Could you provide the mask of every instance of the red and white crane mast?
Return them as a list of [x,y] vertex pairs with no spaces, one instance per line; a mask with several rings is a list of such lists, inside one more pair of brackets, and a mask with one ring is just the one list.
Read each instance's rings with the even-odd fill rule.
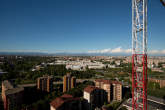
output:
[[147,0],[132,0],[132,106],[133,110],[147,110]]

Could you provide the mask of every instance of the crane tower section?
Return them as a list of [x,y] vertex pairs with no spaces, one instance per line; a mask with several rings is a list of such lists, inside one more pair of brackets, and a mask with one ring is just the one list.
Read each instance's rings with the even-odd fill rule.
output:
[[132,106],[133,110],[147,110],[147,0],[132,0]]

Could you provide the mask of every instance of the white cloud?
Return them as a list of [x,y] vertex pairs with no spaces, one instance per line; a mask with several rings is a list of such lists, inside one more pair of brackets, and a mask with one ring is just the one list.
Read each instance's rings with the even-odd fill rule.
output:
[[162,50],[162,54],[165,54],[165,50]]
[[[107,54],[113,54],[117,53],[126,54],[131,54],[132,50],[131,52],[131,49],[123,49],[122,47],[118,47],[113,49],[108,48],[110,49],[96,50],[91,50],[87,52],[89,53],[91,53],[104,54],[102,53]],[[165,55],[165,49],[163,50],[152,50],[148,51],[148,54],[153,55]]]
[[158,55],[156,54],[165,55],[165,50],[152,50],[147,53],[151,54],[155,54]]
[[125,52],[127,53],[131,53],[133,51],[130,49],[126,49]]
[[107,53],[131,53],[131,49],[123,49],[120,47],[112,49],[108,48],[110,49],[97,50],[91,50],[87,52],[89,53],[102,53],[100,54]]
[[119,53],[124,51],[124,50],[120,48],[122,47],[117,47],[119,48],[112,49],[111,52],[112,53]]
[[156,54],[160,52],[157,50],[152,50],[148,52],[150,53],[148,54]]

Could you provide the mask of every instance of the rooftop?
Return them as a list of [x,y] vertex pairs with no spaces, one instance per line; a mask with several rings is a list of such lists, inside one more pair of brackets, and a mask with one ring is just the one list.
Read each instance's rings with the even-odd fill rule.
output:
[[90,93],[96,89],[100,89],[94,86],[89,86],[91,85],[87,86],[84,90],[86,92]]
[[115,81],[103,79],[96,79],[95,82],[103,82],[105,84],[118,84],[122,85],[122,83],[118,81]]
[[18,87],[5,91],[5,93],[6,95],[13,94],[23,91],[25,89],[22,87]]
[[4,86],[6,89],[7,90],[15,88],[14,87],[14,86],[10,81],[6,80],[2,82]]
[[60,107],[66,102],[78,100],[81,98],[73,98],[73,96],[68,94],[65,94],[60,97],[58,97],[51,102],[50,105],[57,109],[58,108]]
[[65,94],[60,97],[64,99],[70,98],[73,98],[73,96],[69,94]]
[[15,86],[13,82],[8,80],[4,80],[6,81],[3,81],[3,85],[4,85],[6,89],[5,92],[6,95],[13,94],[23,91],[25,89],[23,87]]
[[53,76],[43,75],[44,76],[37,78],[40,79],[44,79],[49,78],[53,78]]

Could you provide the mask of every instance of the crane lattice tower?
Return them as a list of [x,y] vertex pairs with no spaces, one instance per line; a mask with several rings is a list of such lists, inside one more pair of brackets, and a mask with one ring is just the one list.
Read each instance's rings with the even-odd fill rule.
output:
[[147,0],[132,0],[132,106],[133,110],[147,110]]

